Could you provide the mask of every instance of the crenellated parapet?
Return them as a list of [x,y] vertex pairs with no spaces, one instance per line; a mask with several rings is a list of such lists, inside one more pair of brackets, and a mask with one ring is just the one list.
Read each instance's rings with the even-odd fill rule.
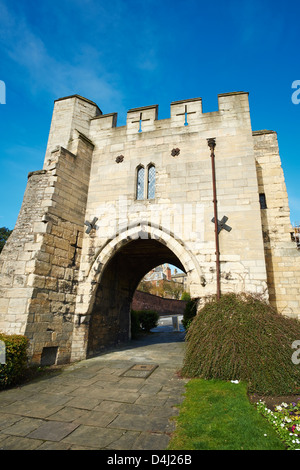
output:
[[[207,113],[203,113],[202,108],[202,98],[197,98],[175,101],[170,104],[170,118],[159,120],[159,104],[130,109],[127,113],[126,126],[127,132],[131,134],[134,133],[149,132],[161,127],[163,121],[163,126],[180,127],[186,128],[189,126],[205,124],[208,120],[217,124],[221,117],[223,121],[227,119],[231,121],[234,117],[243,118],[244,122],[249,114],[248,92],[236,92],[232,93],[218,94],[218,110]],[[91,124],[93,132],[97,131],[108,130],[112,128],[117,128],[117,113],[105,114],[92,118]]]

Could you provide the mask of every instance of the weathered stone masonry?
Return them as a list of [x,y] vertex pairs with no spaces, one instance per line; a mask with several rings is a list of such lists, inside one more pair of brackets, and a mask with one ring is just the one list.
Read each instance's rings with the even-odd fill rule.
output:
[[[95,103],[76,95],[56,100],[43,169],[29,174],[23,202],[15,228],[0,256],[0,330],[10,333],[24,334],[30,338],[30,354],[32,362],[63,363],[84,358],[130,337],[130,307],[134,292],[141,278],[152,268],[167,261],[186,271],[192,297],[205,297],[216,292],[216,261],[213,217],[211,160],[207,140],[214,137],[216,144],[215,152],[218,219],[227,216],[231,231],[222,230],[219,235],[221,272],[221,292],[253,292],[264,296],[284,314],[300,318],[300,284],[299,251],[291,240],[288,199],[280,160],[276,133],[272,131],[252,131],[247,92],[218,95],[219,109],[212,113],[202,113],[202,102],[200,98],[172,103],[170,119],[158,120],[158,105],[128,110],[126,126],[117,127],[117,113],[104,115]],[[143,166],[145,175],[144,200],[136,200],[137,171]],[[150,166],[155,167],[155,196],[147,199],[148,173]],[[97,217],[95,227],[86,234],[86,223]],[[260,206],[260,194],[266,200],[266,209]]]
[[[60,362],[69,362],[72,336],[78,275],[91,161],[93,145],[83,134],[68,125],[67,132],[64,126],[68,124],[60,111],[60,104],[59,100],[56,104],[57,111],[53,118],[51,129],[54,134],[49,136],[50,148],[45,155],[46,169],[29,174],[27,186],[21,210],[14,230],[0,259],[1,273],[1,317],[0,329],[11,333],[24,334],[30,338],[32,361],[40,362],[42,353],[45,348],[59,348]],[[82,119],[81,113],[89,111],[88,118],[95,116],[98,109],[83,100],[71,100],[75,120],[76,114]],[[62,141],[69,150],[57,145],[55,140],[60,134],[61,126],[66,140]]]

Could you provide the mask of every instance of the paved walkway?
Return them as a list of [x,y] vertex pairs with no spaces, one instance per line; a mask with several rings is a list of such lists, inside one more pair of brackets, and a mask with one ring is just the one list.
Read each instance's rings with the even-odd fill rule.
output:
[[[182,364],[184,344],[184,332],[172,331],[172,326],[160,326],[149,336],[137,341],[133,341],[127,346],[85,361],[68,366],[59,374],[12,389],[0,392],[0,450],[98,450],[102,449],[117,450],[165,450],[175,426],[174,421],[169,419],[179,413],[175,405],[182,401],[186,381],[177,377],[176,372]],[[146,378],[152,364],[158,367]],[[140,366],[131,370],[134,365]]]

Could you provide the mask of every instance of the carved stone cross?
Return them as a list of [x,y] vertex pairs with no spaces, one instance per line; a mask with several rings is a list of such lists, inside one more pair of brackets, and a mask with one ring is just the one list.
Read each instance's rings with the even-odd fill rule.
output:
[[84,223],[88,228],[87,227],[86,233],[88,234],[90,233],[92,229],[96,229],[96,225],[95,225],[98,219],[99,218],[93,217],[95,218],[91,221],[93,222],[85,221]]
[[139,122],[139,128],[138,132],[142,132],[142,122],[149,121],[151,120],[149,119],[142,119],[142,111],[140,114],[140,117],[138,121],[133,121],[131,122],[135,123]]
[[[224,216],[220,222],[219,219],[217,223],[218,227],[218,232],[219,234],[221,230],[224,229],[228,232],[229,232],[233,229],[228,225],[226,223],[229,217]],[[215,222],[215,218],[214,217],[211,221],[214,223]]]
[[187,105],[185,105],[185,111],[186,112],[177,114],[177,116],[184,115],[185,117],[185,121],[184,125],[187,126],[188,124],[187,116],[190,114],[194,114],[197,112],[193,111],[195,112],[187,112]]

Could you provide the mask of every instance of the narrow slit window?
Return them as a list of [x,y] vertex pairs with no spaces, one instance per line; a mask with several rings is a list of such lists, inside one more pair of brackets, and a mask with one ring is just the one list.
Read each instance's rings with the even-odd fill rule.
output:
[[267,209],[267,207],[265,193],[261,193],[259,194],[260,208],[263,209]]
[[137,171],[137,179],[136,198],[137,200],[141,200],[144,199],[144,184],[145,170],[143,167],[139,167]]
[[148,179],[147,194],[147,198],[150,199],[154,199],[155,197],[155,186],[156,174],[156,170],[154,165],[150,165],[148,169]]

